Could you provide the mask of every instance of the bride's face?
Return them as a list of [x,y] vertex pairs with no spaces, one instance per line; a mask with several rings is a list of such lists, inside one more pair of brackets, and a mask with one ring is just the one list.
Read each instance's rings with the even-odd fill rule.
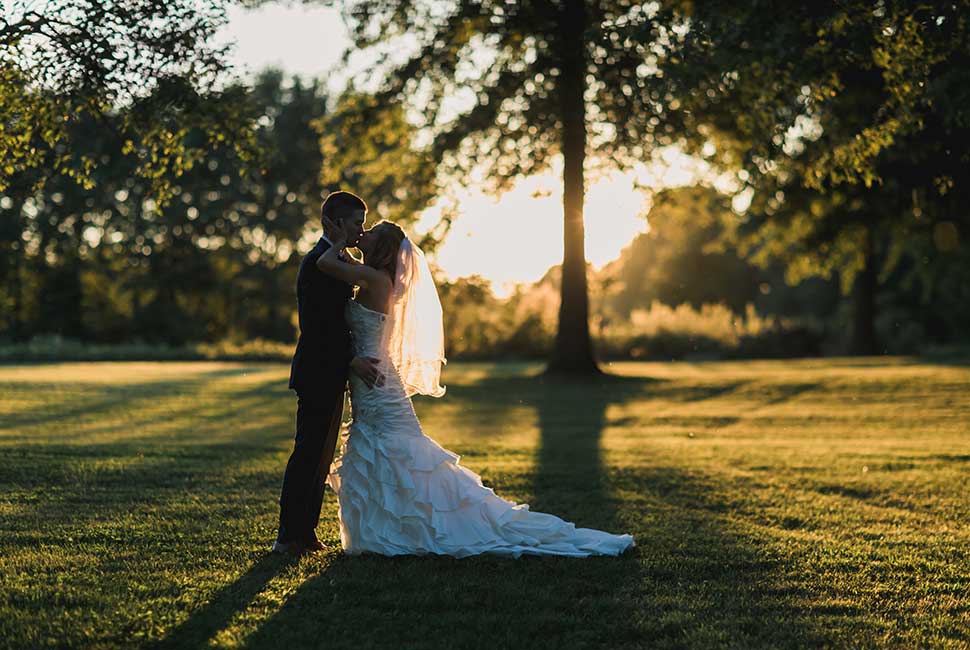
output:
[[374,250],[374,247],[379,237],[378,233],[375,232],[373,228],[369,230],[364,231],[357,243],[357,248],[363,253],[365,257]]

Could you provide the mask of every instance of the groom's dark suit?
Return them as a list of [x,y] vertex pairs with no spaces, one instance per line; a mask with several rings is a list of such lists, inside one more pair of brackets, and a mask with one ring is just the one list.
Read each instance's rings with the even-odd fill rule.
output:
[[319,521],[326,478],[333,458],[342,417],[345,387],[353,354],[349,329],[344,317],[344,309],[352,294],[352,287],[346,283],[323,273],[317,268],[317,260],[331,245],[323,237],[302,260],[297,278],[297,292],[300,333],[291,368],[289,386],[298,396],[295,445],[286,467],[280,500],[279,543],[309,542]]

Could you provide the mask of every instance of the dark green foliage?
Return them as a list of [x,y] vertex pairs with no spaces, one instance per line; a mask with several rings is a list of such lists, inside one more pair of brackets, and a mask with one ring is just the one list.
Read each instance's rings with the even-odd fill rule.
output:
[[[100,161],[92,172],[95,185],[86,188],[67,175],[50,175],[38,190],[11,191],[0,203],[0,248],[0,305],[4,305],[0,336],[19,340],[50,333],[95,342],[146,341],[174,345],[225,340],[266,339],[291,343],[295,338],[295,275],[301,252],[307,250],[319,228],[319,206],[328,181],[321,173],[342,163],[352,142],[334,144],[326,137],[328,97],[321,81],[303,82],[270,70],[261,74],[244,96],[256,126],[251,135],[261,152],[260,169],[241,164],[230,148],[212,147],[198,164],[164,181],[171,184],[172,200],[162,204],[153,197],[151,183],[143,181],[113,135],[114,113],[85,119],[72,136],[73,146]],[[431,195],[409,162],[406,137],[389,142],[380,153],[395,164],[369,168],[366,189],[389,192],[376,201],[372,220],[388,213],[406,227]],[[389,190],[402,175],[411,179],[410,192],[402,196]],[[408,132],[399,115],[384,125],[386,131]],[[330,143],[321,148],[322,136]]]
[[[265,73],[249,88],[227,82],[221,51],[209,41],[223,19],[221,3],[139,2],[47,3],[44,16],[15,1],[0,23],[0,158],[0,339],[18,341],[49,333],[87,342],[149,341],[177,346],[200,341],[293,340],[292,281],[299,252],[307,248],[322,191],[344,187],[365,195],[380,216],[408,223],[439,193],[477,167],[500,190],[521,175],[547,170],[559,154],[566,157],[567,272],[504,303],[476,294],[475,280],[456,281],[448,336],[458,354],[485,349],[518,356],[576,350],[577,368],[589,360],[587,319],[602,343],[610,326],[657,302],[668,306],[723,303],[738,315],[751,303],[763,317],[796,320],[750,348],[775,350],[788,330],[805,332],[795,349],[809,353],[814,333],[870,353],[919,351],[932,344],[961,344],[970,330],[967,153],[968,28],[966,2],[820,2],[794,7],[772,0],[739,3],[535,2],[349,2],[344,7],[358,48],[388,54],[363,78],[328,106],[322,86]],[[590,276],[582,259],[582,171],[588,166],[637,165],[665,144],[679,144],[734,174],[751,195],[751,206],[739,216],[714,192],[697,188],[663,192],[650,218],[652,227],[605,274]],[[666,331],[664,350],[704,349],[703,336]],[[653,337],[636,331],[608,349],[633,349]],[[422,245],[429,248],[448,229],[448,214]],[[838,304],[834,286],[853,294],[852,303]],[[587,93],[585,106],[576,104],[577,87]],[[573,76],[580,57],[588,76]],[[35,59],[21,55],[42,44]]]
[[[377,217],[394,221],[404,225],[412,222],[438,196],[437,169],[427,153],[416,148],[413,142],[416,131],[405,118],[405,106],[400,103],[384,104],[380,110],[375,110],[376,96],[355,92],[352,87],[340,96],[333,112],[313,122],[314,129],[319,133],[319,148],[323,156],[323,164],[320,170],[320,181],[326,189],[349,188],[366,200],[371,211],[371,222]],[[446,213],[442,221],[419,243],[425,251],[432,249],[450,225],[450,215]]]
[[223,87],[230,78],[225,61],[225,47],[213,44],[216,31],[224,22],[225,2],[198,3],[185,0],[56,0],[40,4],[15,0],[6,3],[0,21],[0,112],[3,128],[0,132],[0,191],[8,191],[26,182],[38,188],[52,175],[66,175],[90,190],[98,181],[96,170],[104,162],[83,143],[91,121],[98,121],[133,165],[133,170],[156,200],[165,201],[174,195],[173,181],[199,163],[213,147],[223,147],[246,162],[257,154],[244,94],[236,87]]
[[151,183],[140,179],[130,158],[112,135],[113,113],[86,119],[73,136],[74,146],[99,160],[92,187],[84,187],[66,175],[47,177],[39,191],[5,197],[0,214],[6,223],[12,223],[0,298],[7,306],[7,332],[14,337],[52,333],[98,341],[143,340],[174,344],[245,336],[289,340],[294,336],[290,316],[296,247],[308,223],[315,220],[321,193],[318,177],[321,158],[310,123],[326,111],[326,97],[317,83],[305,88],[298,80],[288,86],[280,73],[268,72],[259,79],[245,101],[262,123],[252,134],[265,154],[261,171],[242,166],[229,148],[208,148],[204,162],[168,179],[174,199],[164,204],[153,198]]
[[738,225],[736,241],[746,255],[763,264],[782,262],[792,282],[815,275],[839,277],[844,292],[854,292],[855,323],[851,330],[852,347],[861,352],[881,351],[875,336],[876,318],[890,282],[918,287],[931,296],[939,267],[965,276],[970,219],[967,209],[970,155],[962,143],[970,139],[970,110],[963,98],[970,83],[970,5],[966,1],[912,2],[899,1],[790,3],[762,0],[751,2],[668,2],[665,21],[689,21],[690,28],[671,41],[662,69],[673,104],[685,125],[684,138],[696,152],[713,142],[718,162],[740,171],[741,184],[753,192],[753,202]]

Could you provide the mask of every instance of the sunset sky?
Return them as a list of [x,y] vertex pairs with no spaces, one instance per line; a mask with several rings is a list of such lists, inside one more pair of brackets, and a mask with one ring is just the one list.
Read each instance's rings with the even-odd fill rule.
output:
[[[562,224],[561,179],[556,173],[521,180],[513,190],[497,199],[472,188],[457,188],[461,213],[434,259],[451,278],[478,274],[492,281],[497,292],[506,293],[514,282],[530,282],[539,279],[550,267],[562,261]],[[269,5],[253,11],[232,6],[224,38],[236,42],[235,62],[245,76],[271,65],[303,76],[327,76],[335,67],[349,39],[337,9]],[[616,258],[623,247],[648,226],[642,216],[647,205],[644,193],[634,188],[634,178],[647,187],[685,183],[697,171],[693,160],[669,151],[664,165],[627,174],[614,173],[589,184],[585,213],[587,258],[597,268]],[[431,208],[417,227],[430,227],[440,209]],[[336,91],[342,87],[345,76],[331,73],[329,84]]]

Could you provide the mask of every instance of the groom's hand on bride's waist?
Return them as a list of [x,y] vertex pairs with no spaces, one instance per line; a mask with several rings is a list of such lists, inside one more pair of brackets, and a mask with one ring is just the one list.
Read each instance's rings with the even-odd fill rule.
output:
[[378,366],[380,360],[376,358],[356,356],[351,361],[350,367],[351,371],[361,378],[368,387],[373,388],[375,384],[379,387],[384,386],[385,378],[384,374],[379,371]]

